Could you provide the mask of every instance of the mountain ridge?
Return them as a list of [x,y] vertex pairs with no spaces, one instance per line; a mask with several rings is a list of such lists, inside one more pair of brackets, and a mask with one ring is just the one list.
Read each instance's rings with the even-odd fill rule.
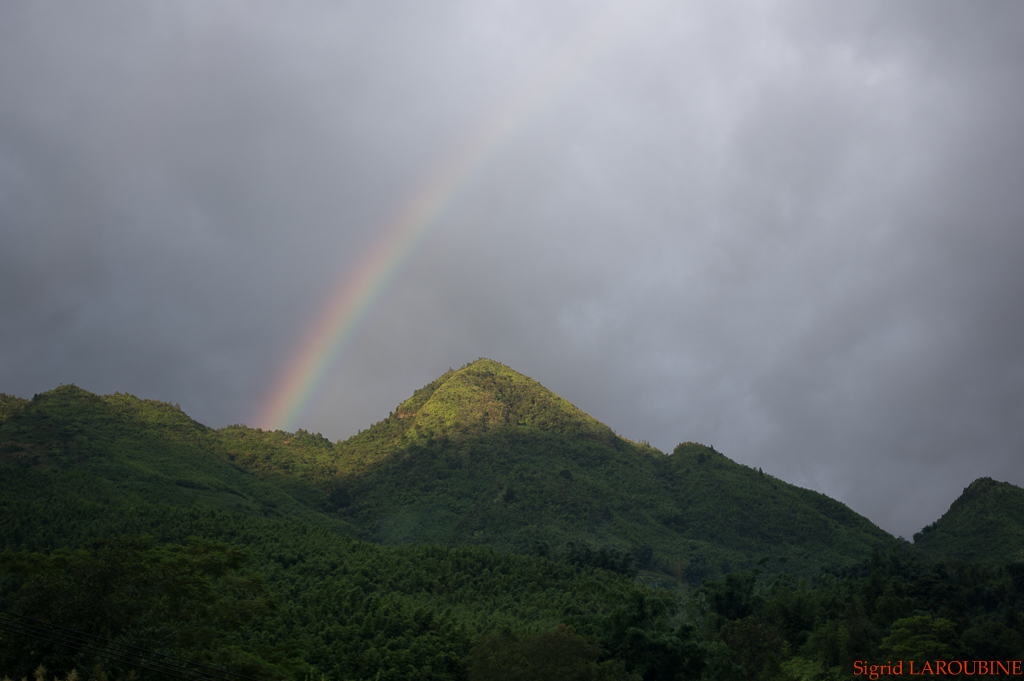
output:
[[[116,450],[126,468],[112,484],[135,494],[153,484],[171,485],[181,505],[188,499],[250,513],[285,513],[383,544],[431,543],[481,545],[519,553],[587,545],[634,553],[646,570],[687,582],[750,566],[768,556],[770,571],[812,572],[845,566],[898,541],[844,505],[816,491],[800,488],[741,464],[700,443],[683,442],[669,454],[623,437],[537,382],[493,360],[481,359],[443,374],[415,392],[385,418],[346,440],[335,442],[306,431],[266,431],[235,425],[213,430],[191,418],[175,405],[119,393],[100,397],[69,384],[27,399],[0,394],[0,459],[25,470],[74,469],[77,475],[106,475],[122,464],[95,459],[97,451]],[[946,555],[935,538],[951,536],[944,519],[937,534],[926,529],[916,544],[931,555]],[[956,555],[980,558],[988,549],[981,545]],[[951,507],[951,514],[969,503],[971,487]]]
[[[537,382],[493,360],[480,359],[443,375],[413,393],[385,418],[348,439],[332,444],[299,430],[294,436],[276,431],[218,431],[222,443],[238,465],[277,481],[303,479],[328,493],[324,510],[359,527],[363,538],[383,544],[425,543],[480,544],[520,553],[579,544],[636,552],[649,570],[688,581],[750,565],[774,553],[773,570],[792,569],[804,572],[849,564],[897,540],[845,506],[814,491],[799,488],[735,462],[705,445],[685,442],[668,455],[646,444],[628,440]],[[251,443],[260,441],[265,450],[257,453]]]
[[[341,533],[355,533],[344,521],[312,511],[308,498],[289,493],[283,486],[271,484],[232,463],[217,447],[217,436],[214,430],[188,417],[179,406],[122,393],[99,396],[72,385],[64,385],[26,400],[0,400],[0,404],[14,405],[2,411],[0,422],[0,463],[3,467],[7,502],[21,507],[19,526],[4,527],[3,537],[31,536],[40,548],[73,535],[88,534],[87,528],[105,526],[104,515],[130,514],[154,504],[177,509],[200,508],[259,516],[288,518],[317,527],[330,527]],[[134,526],[129,518],[123,525],[126,530]]]
[[1010,483],[997,481],[989,477],[981,477],[971,482],[941,517],[914,535],[914,545],[933,557],[945,557],[963,560],[1004,561],[1024,561],[1024,489]]

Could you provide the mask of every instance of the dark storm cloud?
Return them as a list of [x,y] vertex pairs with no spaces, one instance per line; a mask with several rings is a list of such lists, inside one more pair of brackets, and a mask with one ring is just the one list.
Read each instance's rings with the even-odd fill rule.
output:
[[0,390],[26,396],[71,380],[97,392],[127,391],[177,403],[210,426],[249,420],[333,289],[376,241],[390,216],[472,130],[552,69],[558,54],[610,10],[615,28],[470,177],[334,365],[303,426],[337,439],[368,425],[445,369],[490,356],[537,379],[629,437],[670,449],[680,440],[699,440],[784,479],[834,495],[893,533],[908,535],[939,516],[969,481],[984,474],[1024,485],[1024,314],[1019,303],[1024,235],[1024,133],[1019,122],[1024,54],[1016,33],[1024,14],[1017,4],[763,2],[707,5],[552,3],[297,3],[90,3],[24,3],[0,8]]

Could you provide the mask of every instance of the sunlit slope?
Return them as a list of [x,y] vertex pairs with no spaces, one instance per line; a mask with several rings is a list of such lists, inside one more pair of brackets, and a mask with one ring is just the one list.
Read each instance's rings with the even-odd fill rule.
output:
[[481,359],[458,370],[451,370],[415,392],[384,419],[356,435],[335,445],[319,435],[300,430],[290,433],[232,426],[216,432],[223,450],[230,453],[233,461],[263,475],[295,475],[328,486],[336,479],[364,473],[409,447],[447,438],[465,440],[510,427],[559,434],[613,446],[622,441],[606,426],[531,379],[497,362]]
[[1024,489],[1005,482],[999,482],[987,477],[977,479],[969,485],[943,516],[914,536],[914,545],[935,558],[955,558],[971,561],[996,562],[1024,560]]
[[357,525],[365,538],[385,544],[423,543],[478,544],[516,552],[563,550],[570,542],[632,550],[639,556],[646,569],[690,580],[752,565],[765,556],[771,558],[768,569],[806,571],[851,564],[869,555],[872,548],[894,542],[893,538],[845,506],[818,493],[795,487],[736,463],[705,446],[687,442],[670,455],[616,436],[610,429],[533,380],[491,360],[481,360],[450,372],[419,390],[382,421],[334,447],[317,435],[274,433],[238,429],[220,434],[237,462],[269,477],[301,476],[330,491],[326,510]]
[[[19,512],[6,512],[0,521],[5,539],[20,545],[23,538],[31,537],[33,546],[61,545],[70,539],[104,535],[116,516],[126,516],[125,523],[116,524],[122,531],[153,532],[144,520],[157,508],[202,508],[297,521],[345,530],[345,522],[313,511],[279,488],[229,463],[212,430],[192,420],[176,406],[121,394],[100,397],[74,386],[62,386],[25,401],[4,395],[0,401],[0,470],[3,480],[0,503]],[[327,496],[305,481],[296,481],[310,495]]]
[[382,460],[402,447],[446,438],[464,440],[511,428],[557,434],[613,446],[619,440],[609,428],[533,380],[495,361],[480,359],[457,371],[450,371],[416,392],[384,420],[337,446],[338,461],[343,470],[353,471]]

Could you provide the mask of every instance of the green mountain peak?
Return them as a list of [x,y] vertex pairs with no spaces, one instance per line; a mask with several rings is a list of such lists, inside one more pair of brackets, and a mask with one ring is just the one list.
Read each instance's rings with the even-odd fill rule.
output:
[[400,419],[412,419],[413,429],[417,434],[433,436],[478,434],[503,427],[524,427],[573,434],[609,442],[615,438],[612,430],[532,379],[496,361],[481,358],[456,371],[449,371],[399,406],[395,416]]
[[496,361],[482,358],[457,370],[449,370],[404,401],[384,420],[336,445],[336,468],[343,474],[357,472],[376,464],[410,446],[438,440],[465,440],[502,432],[537,433],[571,437],[615,447],[620,440],[611,429],[532,379]]

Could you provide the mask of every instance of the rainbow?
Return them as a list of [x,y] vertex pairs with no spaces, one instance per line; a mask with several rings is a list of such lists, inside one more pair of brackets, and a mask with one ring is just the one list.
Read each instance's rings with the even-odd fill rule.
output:
[[446,157],[384,226],[383,236],[356,268],[340,280],[328,302],[287,362],[283,371],[264,400],[256,422],[262,428],[291,430],[329,371],[331,366],[370,312],[425,238],[429,228],[454,201],[477,172],[553,93],[606,45],[613,29],[619,26],[619,3],[611,3],[611,7],[590,23],[493,115],[469,135]]

